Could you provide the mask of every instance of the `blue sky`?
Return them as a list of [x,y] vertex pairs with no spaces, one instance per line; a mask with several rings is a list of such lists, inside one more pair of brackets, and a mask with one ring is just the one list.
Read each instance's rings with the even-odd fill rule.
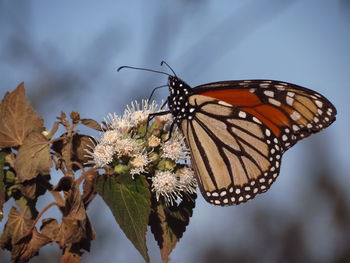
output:
[[[279,1],[275,0],[221,1],[143,1],[139,0],[123,1],[48,1],[39,0],[30,2],[0,1],[0,88],[1,94],[16,87],[19,82],[25,81],[28,94],[49,128],[60,111],[77,110],[82,116],[101,120],[110,112],[120,112],[132,100],[148,97],[153,87],[165,84],[165,76],[150,73],[127,70],[117,73],[116,68],[122,65],[140,66],[160,70],[160,60],[166,60],[181,78],[193,86],[212,81],[234,79],[274,79],[290,82],[318,91],[334,103],[338,111],[337,121],[326,130],[298,144],[285,154],[280,176],[269,192],[242,206],[225,208],[212,207],[200,196],[188,230],[172,255],[173,262],[197,262],[198,252],[214,243],[230,250],[230,245],[247,247],[257,234],[248,225],[254,211],[267,208],[292,217],[298,217],[298,206],[308,191],[308,186],[314,182],[308,175],[322,159],[317,159],[322,155],[332,169],[332,179],[344,187],[349,184],[349,162],[350,62],[350,3],[344,0]],[[103,207],[102,200],[95,200],[90,209],[97,225],[97,240],[93,242],[92,252],[84,257],[85,262],[142,262],[141,258],[115,225],[111,213]],[[327,241],[320,240],[325,258],[332,256],[335,251]],[[155,242],[148,239],[153,262],[160,262]],[[318,229],[323,229],[328,223],[326,215],[309,234],[317,238]],[[95,243],[99,242],[99,232],[107,236],[102,248]],[[165,99],[168,93],[165,89],[157,93],[157,100]],[[308,248],[312,251],[317,250],[312,244]]]

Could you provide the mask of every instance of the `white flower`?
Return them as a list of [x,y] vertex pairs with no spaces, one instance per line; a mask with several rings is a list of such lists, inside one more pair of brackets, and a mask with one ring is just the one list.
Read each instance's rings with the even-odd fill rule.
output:
[[116,153],[118,158],[122,157],[123,156],[127,156],[131,157],[131,156],[136,154],[139,153],[140,149],[140,144],[137,143],[135,139],[129,138],[123,138],[125,139],[120,138],[120,139],[116,141],[114,145],[113,145],[115,153]]
[[103,166],[113,161],[113,156],[114,152],[113,151],[113,147],[109,145],[100,144],[96,145],[96,146],[91,154],[91,156],[93,159],[96,166]]
[[140,154],[136,154],[130,161],[131,166],[133,167],[130,171],[130,173],[134,179],[134,175],[139,175],[146,172],[145,167],[149,164],[150,160],[148,157],[149,156],[145,153],[138,153]]
[[164,143],[163,143],[161,147],[163,151],[162,158],[168,158],[172,160],[176,161],[180,159],[187,159],[189,155],[189,152],[187,148],[185,143],[185,139],[178,129],[175,129],[171,135],[170,139]]
[[127,135],[133,125],[130,120],[130,119],[124,116],[122,117],[119,116],[115,113],[111,114],[111,113],[107,115],[106,122],[108,127],[124,135]]
[[123,118],[130,120],[130,121],[134,127],[142,123],[146,123],[148,119],[149,114],[154,113],[159,110],[158,109],[158,104],[154,101],[152,101],[149,105],[148,100],[143,100],[142,99],[141,104],[136,101],[132,101],[130,106],[128,105],[124,113]]
[[165,171],[161,172],[157,172],[153,178],[152,176],[152,191],[156,193],[156,198],[158,202],[161,195],[164,198],[166,205],[172,205],[177,198],[181,198],[179,181],[178,180],[176,174],[173,173],[169,171]]
[[182,191],[186,192],[191,194],[196,192],[197,182],[194,175],[194,171],[191,168],[187,167],[183,167],[177,171],[178,178],[180,187]]
[[112,146],[117,143],[118,140],[120,140],[120,134],[115,130],[108,130],[104,132],[100,143],[103,144],[110,145]]
[[148,138],[148,146],[153,148],[159,146],[161,141],[161,139],[153,135],[152,136]]

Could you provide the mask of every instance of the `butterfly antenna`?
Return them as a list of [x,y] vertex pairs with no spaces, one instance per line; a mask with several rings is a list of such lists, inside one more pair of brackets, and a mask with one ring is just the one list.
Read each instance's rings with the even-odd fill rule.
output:
[[160,109],[163,109],[168,103],[168,98],[163,104]]
[[165,72],[155,70],[144,68],[135,67],[127,66],[122,66],[118,68],[117,71],[118,72],[122,69],[126,68],[131,69],[140,70],[152,72],[157,73],[163,74],[168,76],[172,76],[171,75]]
[[177,76],[174,70],[170,67],[168,63],[164,61],[161,61],[160,65],[162,66],[165,65],[171,70],[175,77],[177,77]]
[[152,91],[149,97],[148,102],[149,104],[150,102],[150,101],[153,95],[156,90],[164,87],[167,87],[169,85],[163,85],[161,86],[155,87]]

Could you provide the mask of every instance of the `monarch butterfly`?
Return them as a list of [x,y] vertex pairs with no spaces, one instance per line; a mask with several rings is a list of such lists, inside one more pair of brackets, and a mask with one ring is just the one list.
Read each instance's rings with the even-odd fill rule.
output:
[[118,72],[123,67],[150,71],[168,75],[168,85],[170,94],[167,100],[169,110],[153,115],[166,114],[172,114],[175,123],[180,129],[185,137],[190,150],[192,163],[200,190],[205,200],[215,205],[235,205],[248,201],[260,193],[266,192],[277,177],[279,173],[283,153],[297,142],[302,139],[325,128],[335,121],[336,110],[332,103],[319,93],[297,85],[285,82],[272,80],[244,80],[222,81],[205,84],[191,88],[188,84],[178,77],[168,64],[163,61],[161,65],[166,64],[174,75],[159,71],[125,66],[119,68]]

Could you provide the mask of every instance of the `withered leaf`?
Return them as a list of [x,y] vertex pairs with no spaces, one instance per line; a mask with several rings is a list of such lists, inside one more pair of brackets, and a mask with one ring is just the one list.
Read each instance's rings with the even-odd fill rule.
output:
[[37,199],[39,196],[45,194],[46,190],[51,190],[52,186],[49,181],[50,179],[50,175],[40,175],[35,178],[36,179],[28,180],[26,181],[21,184],[21,191],[22,195],[28,199],[33,200]]
[[51,241],[56,241],[56,237],[59,231],[59,225],[56,219],[51,218],[47,218],[42,220],[42,224],[40,228],[41,233],[47,237],[50,238]]
[[33,226],[34,220],[30,219],[29,219],[23,214],[17,211],[16,207],[12,207],[9,213],[8,220],[6,223],[4,231],[1,237],[0,242],[1,247],[9,249],[10,246],[10,248],[26,237],[27,237],[31,234],[31,230]]
[[35,182],[31,182],[36,180],[29,180],[31,181],[27,181],[22,185],[21,190],[22,195],[26,198],[31,199],[35,199],[36,195],[35,193],[36,193],[37,186]]
[[67,195],[63,213],[64,215],[74,219],[81,220],[85,220],[86,218],[86,212],[84,204],[82,201],[82,198],[80,193],[79,188],[77,185],[73,185],[73,186],[69,192],[68,193],[68,197]]
[[98,193],[104,200],[112,212],[119,225],[127,237],[144,258],[146,262],[150,262],[148,251],[146,244],[146,239],[147,225],[150,212],[150,193],[148,184],[145,178],[140,176],[133,180],[130,175],[120,176],[99,176],[96,185],[96,189]]
[[31,239],[28,241],[24,242],[24,246],[20,248],[20,253],[14,253],[15,250],[12,251],[12,259],[16,262],[26,262],[30,260],[33,257],[39,254],[38,252],[40,248],[47,244],[51,242],[50,238],[44,235],[39,232],[34,228],[31,235]]
[[4,152],[0,152],[0,221],[2,221],[3,217],[3,206],[6,200],[5,201],[6,193],[4,181],[4,170],[5,158],[5,154]]
[[50,156],[50,149],[47,138],[39,132],[32,132],[25,139],[23,144],[20,148],[15,162],[15,169],[20,182],[23,182],[27,180],[30,180],[38,176],[38,174],[49,174],[52,163]]
[[156,201],[154,197],[152,199],[152,211],[149,218],[149,225],[151,226],[151,230],[154,235],[159,247],[160,247],[161,257],[163,262],[169,262],[169,256],[172,251],[184,233],[189,222],[189,218],[192,216],[195,205],[196,194],[193,194],[188,197],[185,197],[181,202],[170,207],[166,207],[165,205]]
[[87,207],[89,203],[93,200],[97,193],[95,189],[95,187],[94,183],[97,173],[98,172],[92,170],[92,169],[88,171],[87,170],[83,186],[83,192],[82,199],[84,203],[85,207]]
[[59,231],[56,237],[56,241],[59,243],[61,248],[64,248],[66,245],[71,244],[78,243],[84,236],[84,227],[81,221],[71,217],[63,217],[62,219],[62,223],[60,224]]
[[22,145],[27,135],[33,131],[41,132],[43,129],[43,120],[32,107],[30,101],[26,98],[25,94],[24,83],[21,83],[13,92],[5,94],[4,98],[1,103],[0,108],[0,148],[12,147]]
[[101,128],[101,124],[100,124],[96,121],[92,119],[85,118],[80,120],[82,124],[92,129],[99,131],[103,131],[102,126]]
[[85,222],[85,229],[84,227],[85,233],[84,238],[81,240],[79,244],[80,248],[87,250],[85,251],[90,251],[91,243],[91,241],[95,239],[96,235],[95,231],[94,230],[88,217],[87,215]]
[[88,218],[82,220],[78,220],[74,218],[68,216],[62,218],[62,222],[59,227],[59,230],[55,238],[55,240],[60,246],[62,248],[66,247],[69,244],[73,244],[81,249],[90,250],[90,243],[95,237],[95,233],[92,228],[91,224]]
[[77,136],[73,136],[73,160],[74,161],[81,163],[84,167],[88,161],[91,161],[91,156],[90,158],[87,154],[87,150],[91,150],[95,145],[95,140],[93,137],[85,135],[81,135]]
[[[92,137],[87,135],[78,134],[74,134],[76,135],[73,135],[72,143],[72,147],[69,148],[72,152],[72,161],[74,161],[80,163],[83,167],[92,166],[85,164],[89,161],[91,161],[91,157],[88,156],[86,151],[91,149],[95,146],[94,141],[96,140]],[[52,145],[52,149],[56,152],[62,155],[63,155],[64,147],[64,140],[56,140]],[[74,170],[79,170],[77,169],[81,168],[74,164],[73,167]],[[64,137],[63,138],[68,135],[66,133],[60,137]]]

